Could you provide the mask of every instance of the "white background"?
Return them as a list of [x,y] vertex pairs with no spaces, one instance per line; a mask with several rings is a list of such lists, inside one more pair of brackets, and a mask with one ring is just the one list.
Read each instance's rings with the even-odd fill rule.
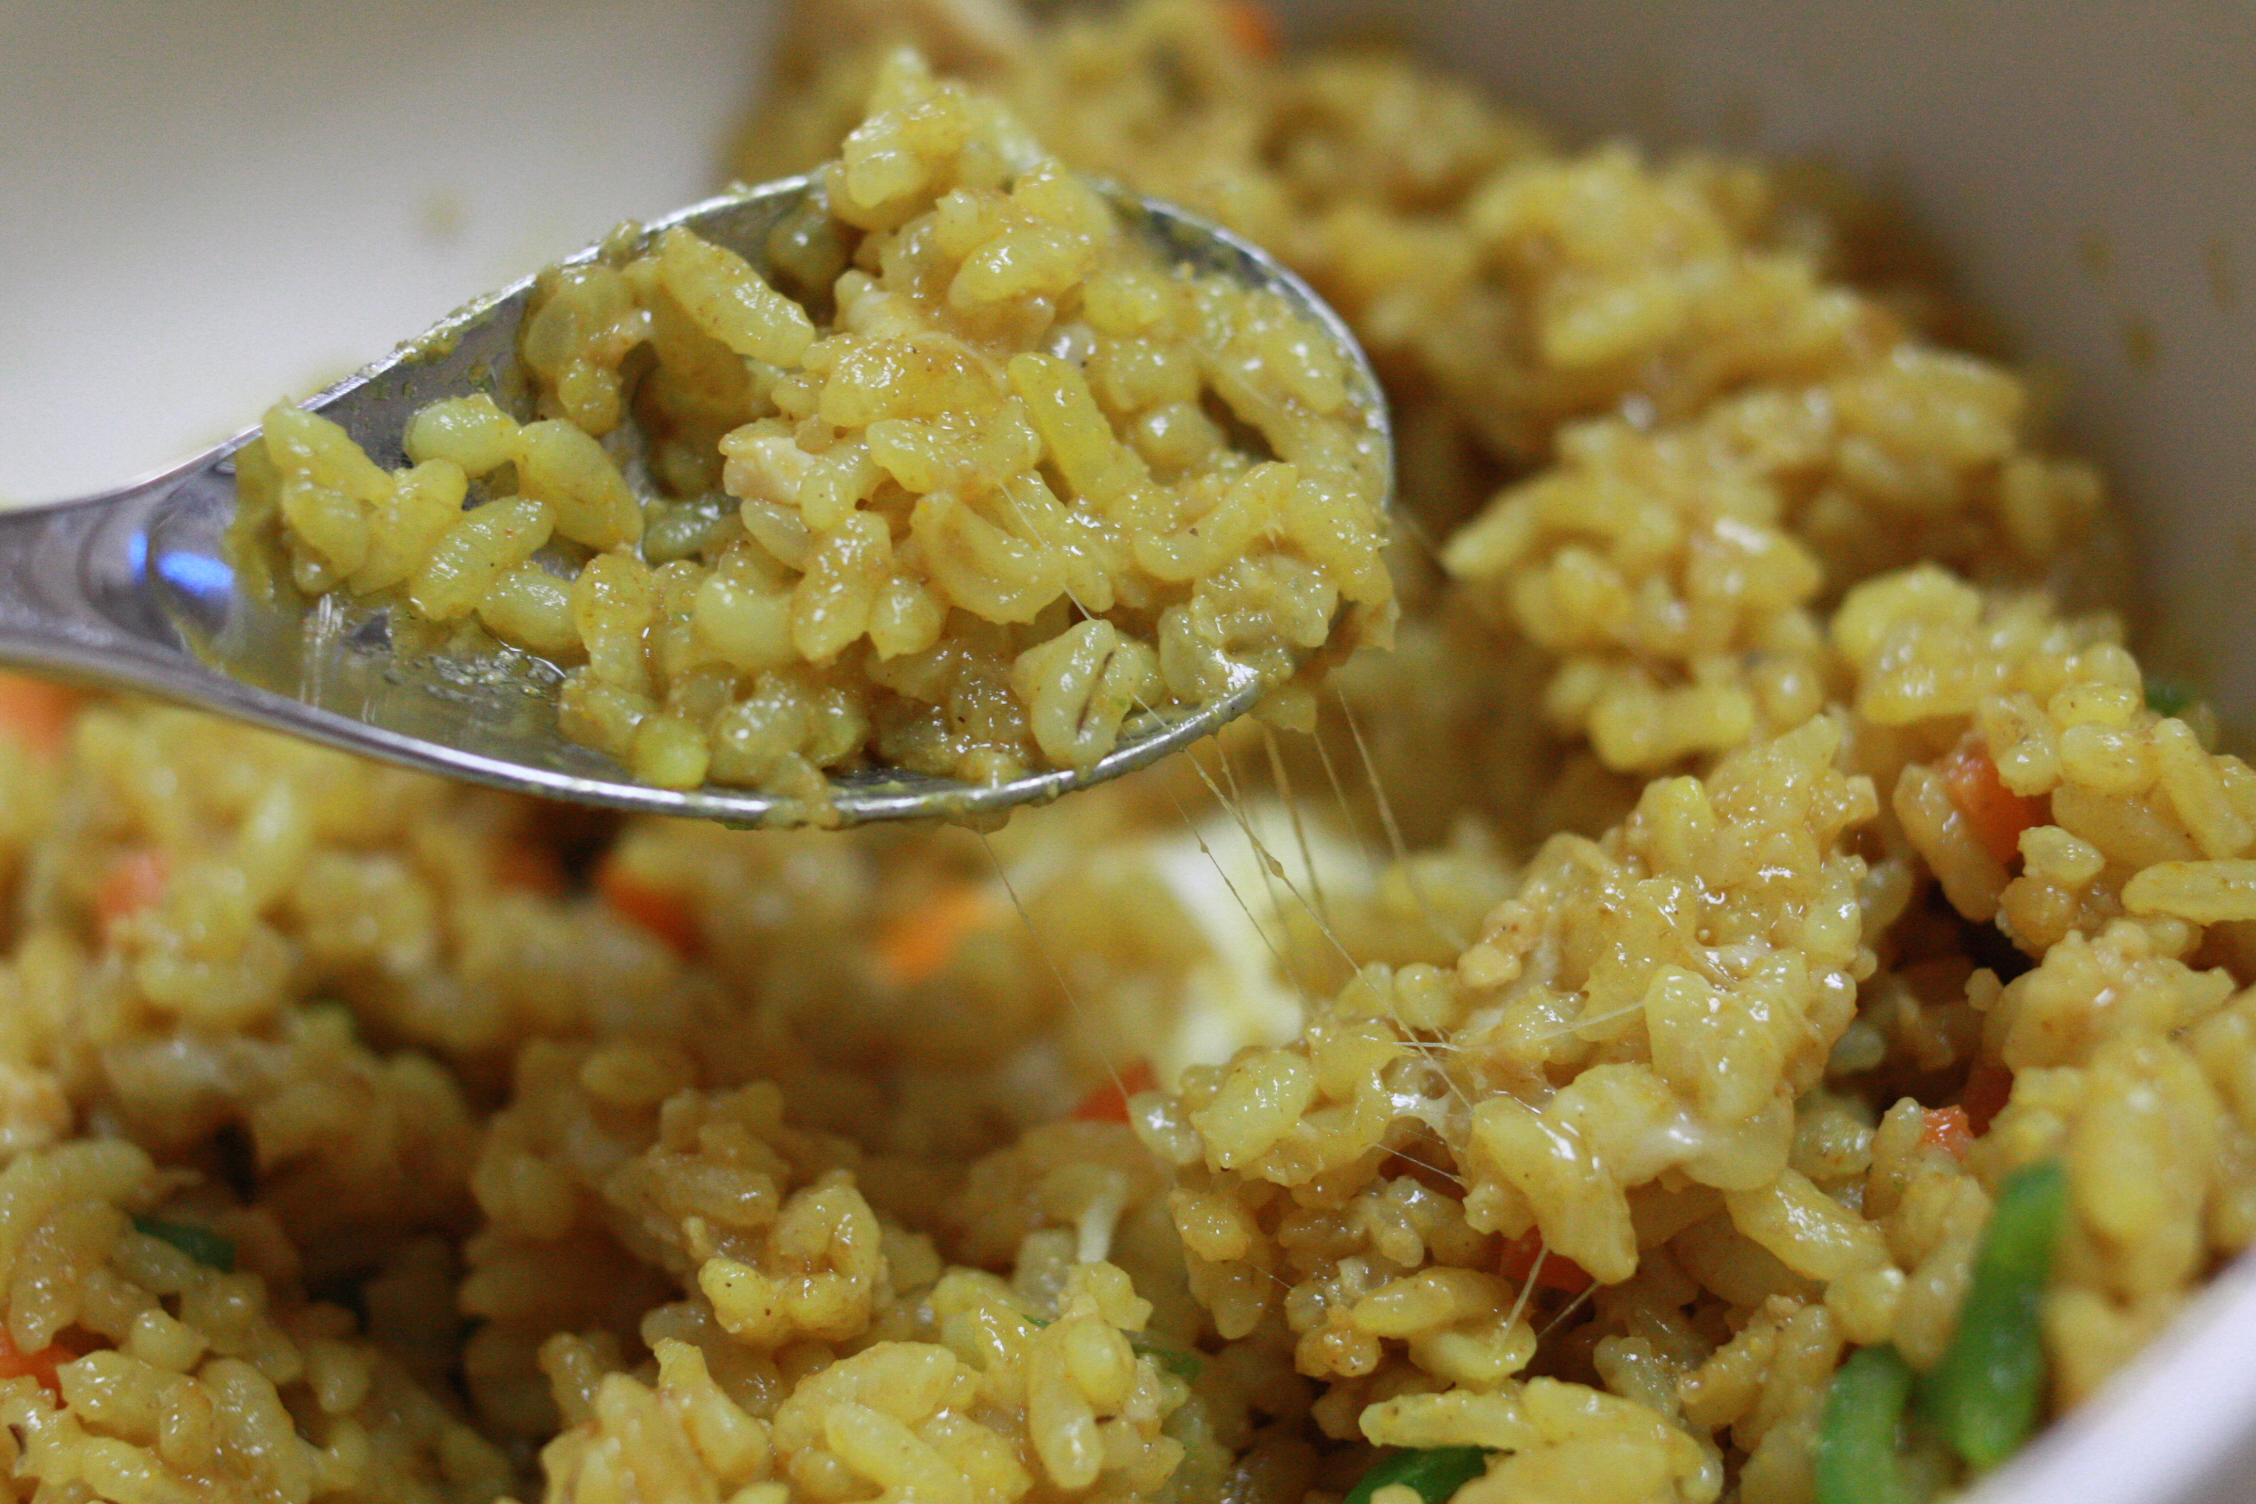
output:
[[276,398],[308,392],[383,354],[463,302],[599,237],[622,218],[650,216],[706,195],[720,178],[727,136],[748,104],[767,11],[742,0],[446,0],[313,0],[299,5],[233,0],[0,0],[0,503],[46,500],[108,488],[168,465],[248,425]]

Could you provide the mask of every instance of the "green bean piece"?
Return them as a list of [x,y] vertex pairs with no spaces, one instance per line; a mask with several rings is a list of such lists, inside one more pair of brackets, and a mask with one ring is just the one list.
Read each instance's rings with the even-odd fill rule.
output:
[[1445,1448],[1392,1450],[1379,1458],[1344,1499],[1341,1504],[1368,1504],[1379,1488],[1394,1484],[1405,1484],[1414,1489],[1427,1504],[1445,1504],[1461,1486],[1486,1472],[1488,1451],[1475,1445]]
[[1916,1504],[1918,1495],[1906,1478],[1899,1453],[1899,1432],[1913,1385],[1913,1372],[1892,1346],[1860,1348],[1844,1362],[1827,1390],[1816,1449],[1816,1504]]
[[133,1215],[130,1222],[138,1232],[167,1243],[201,1264],[222,1273],[233,1272],[236,1260],[236,1246],[233,1240],[207,1227],[193,1224],[179,1223],[144,1215]]
[[1974,1469],[1988,1469],[2007,1457],[2036,1429],[2046,1369],[2040,1329],[2040,1307],[2067,1207],[2069,1182],[2063,1165],[2050,1159],[2017,1170],[2000,1184],[1994,1211],[1977,1250],[1970,1282],[1953,1339],[1922,1386],[1922,1411],[1954,1451]]
[[2191,685],[2184,681],[2163,676],[2151,675],[2145,681],[2144,695],[2147,706],[2157,714],[2167,717],[2180,717],[2197,702],[2197,697]]

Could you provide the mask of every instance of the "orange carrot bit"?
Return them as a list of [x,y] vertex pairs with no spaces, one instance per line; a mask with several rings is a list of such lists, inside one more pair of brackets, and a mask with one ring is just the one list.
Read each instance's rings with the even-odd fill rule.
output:
[[702,949],[702,938],[693,907],[687,894],[652,883],[629,870],[614,853],[600,866],[595,883],[597,893],[615,913],[653,934],[685,957]]
[[1963,1160],[1975,1137],[1967,1110],[1962,1106],[1927,1109],[1925,1126],[1919,1141],[1922,1147],[1938,1149],[1956,1159]]
[[1140,1093],[1156,1089],[1158,1084],[1153,1066],[1148,1059],[1138,1059],[1121,1067],[1115,1078],[1092,1091],[1071,1114],[1074,1120],[1130,1123],[1130,1099]]
[[1544,1240],[1538,1228],[1532,1229],[1504,1245],[1498,1271],[1508,1278],[1525,1282],[1532,1273],[1537,1286],[1569,1294],[1578,1294],[1592,1286],[1594,1280],[1579,1264],[1554,1252],[1546,1252]]
[[52,1343],[46,1347],[28,1354],[21,1352],[15,1345],[4,1324],[0,1324],[0,1380],[29,1376],[51,1392],[60,1393],[60,1382],[56,1369],[63,1363],[74,1360],[83,1355],[62,1343]]
[[1274,60],[1281,50],[1279,28],[1274,12],[1257,0],[1223,0],[1218,8],[1222,29],[1233,45],[1246,56],[1259,61]]
[[0,670],[0,737],[6,737],[43,756],[57,755],[67,742],[69,730],[82,698],[80,691],[18,673]]
[[988,923],[997,914],[992,896],[984,886],[965,880],[941,888],[881,928],[874,944],[879,971],[895,986],[912,986],[936,976],[948,963],[965,937]]
[[171,876],[172,864],[169,854],[157,847],[131,849],[112,860],[104,874],[95,899],[96,917],[105,938],[122,922],[158,903]]
[[1978,1137],[1988,1132],[1991,1122],[2009,1101],[2013,1087],[2013,1073],[2001,1063],[1986,1061],[1976,1064],[1970,1072],[1961,1095],[1961,1103],[1970,1133]]
[[2010,867],[2018,855],[2018,840],[2023,831],[2045,822],[2050,817],[2046,799],[2016,794],[2004,785],[1994,762],[1981,742],[1969,738],[1950,754],[1939,770],[1946,792],[1982,846],[2001,865]]

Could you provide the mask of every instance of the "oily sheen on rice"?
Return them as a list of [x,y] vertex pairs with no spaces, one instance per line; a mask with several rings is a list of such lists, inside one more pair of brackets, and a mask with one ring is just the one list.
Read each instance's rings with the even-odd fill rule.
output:
[[[1944,1360],[2001,1182],[2043,1160],[2066,1172],[2066,1221],[2039,1312],[2049,1417],[2082,1403],[2256,1235],[2256,789],[2198,704],[2142,671],[2114,614],[2121,560],[2100,479],[2047,444],[2014,372],[1951,341],[1960,324],[1839,187],[1737,159],[1562,148],[1434,69],[1381,49],[1281,57],[1242,5],[1155,0],[1097,13],[856,0],[800,8],[776,90],[737,167],[754,181],[833,159],[900,51],[996,99],[1065,163],[1204,210],[1277,249],[1342,309],[1383,370],[1399,436],[1398,646],[1342,665],[1306,739],[1246,724],[1196,755],[1018,817],[1003,831],[738,832],[548,810],[156,708],[5,681],[0,724],[0,1473],[19,1498],[153,1500],[1245,1500],[1340,1498],[1387,1448],[1484,1448],[1460,1504],[1544,1499],[1809,1501],[1825,1391],[1850,1351],[1887,1344],[1920,1373]],[[465,475],[496,454],[582,509],[573,528],[633,527],[575,439],[468,407],[428,420]],[[554,598],[421,563],[373,534],[357,566],[531,641]],[[450,483],[363,475],[340,451],[331,493],[487,529],[484,560],[522,546],[506,498],[464,513]],[[595,312],[537,336],[577,429],[613,399]],[[1134,426],[1166,406],[1158,358],[1089,388]],[[657,577],[702,547],[693,508],[646,519],[641,565]],[[277,500],[306,550],[350,523],[304,489]],[[762,432],[717,465],[773,462]]]

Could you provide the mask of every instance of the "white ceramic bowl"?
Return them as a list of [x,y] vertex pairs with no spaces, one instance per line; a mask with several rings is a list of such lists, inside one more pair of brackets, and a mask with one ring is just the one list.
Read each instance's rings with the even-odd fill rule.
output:
[[[243,425],[279,394],[314,389],[457,305],[628,218],[686,202],[711,186],[771,19],[757,0],[369,0],[291,5],[243,0],[0,0],[0,466],[0,500],[31,501],[97,490],[155,470]],[[2256,635],[2243,627],[2243,593],[2256,565],[2256,7],[2239,0],[1988,0],[1309,0],[1288,4],[1297,31],[1380,24],[1472,69],[1573,135],[1615,133],[1825,156],[1900,199],[2026,356],[2064,376],[2068,439],[2108,464],[2133,512],[2156,613],[2148,640],[2202,675],[2236,721],[2256,721]],[[2107,1393],[1987,1482],[1980,1504],[2185,1504],[2256,1495],[2256,1268],[2243,1260]]]
[[765,45],[769,7],[743,0],[357,0],[0,0],[0,378],[0,503],[91,493],[163,467],[245,427],[279,396],[309,393],[358,367],[467,301],[598,238],[623,218],[652,216],[712,192]]

